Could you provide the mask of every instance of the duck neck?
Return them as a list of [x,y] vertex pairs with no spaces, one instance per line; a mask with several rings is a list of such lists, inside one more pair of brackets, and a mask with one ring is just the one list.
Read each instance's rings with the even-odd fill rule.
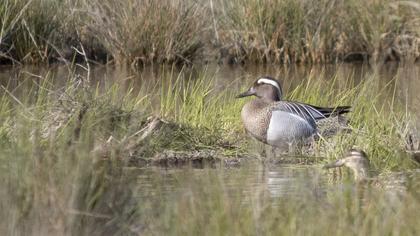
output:
[[249,112],[255,113],[259,113],[261,109],[262,109],[266,108],[268,104],[272,103],[274,101],[264,98],[258,97],[252,100],[244,106],[244,109]]
[[241,113],[241,117],[245,128],[248,133],[258,140],[262,142],[266,142],[266,136],[270,112],[269,112],[269,104],[271,104],[260,98],[257,98],[250,101],[243,106]]

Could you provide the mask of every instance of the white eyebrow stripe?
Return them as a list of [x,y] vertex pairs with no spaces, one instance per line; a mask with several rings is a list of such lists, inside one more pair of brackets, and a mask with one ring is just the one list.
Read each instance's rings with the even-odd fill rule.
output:
[[278,82],[275,81],[270,79],[265,78],[261,78],[259,79],[258,79],[257,83],[260,84],[262,83],[269,84],[277,88],[279,92],[279,94],[283,94],[282,93],[279,83],[278,85]]

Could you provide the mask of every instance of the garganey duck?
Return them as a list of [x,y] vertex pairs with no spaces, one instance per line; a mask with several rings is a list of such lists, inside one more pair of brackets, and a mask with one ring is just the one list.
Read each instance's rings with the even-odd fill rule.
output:
[[320,107],[299,102],[282,100],[282,90],[279,82],[271,77],[261,77],[255,81],[253,85],[246,91],[238,95],[237,98],[252,96],[257,97],[245,104],[241,113],[241,117],[247,132],[260,141],[275,147],[286,147],[297,143],[301,143],[307,139],[317,134],[317,123],[325,118],[335,116],[346,113],[350,111],[350,106],[341,106],[334,108],[330,108]]
[[324,169],[336,168],[344,166],[348,167],[353,172],[355,181],[360,182],[367,181],[370,177],[369,168],[370,170],[370,163],[366,153],[364,151],[355,149],[351,149],[345,154],[343,158],[337,160],[331,163],[324,165]]
[[377,175],[372,174],[370,166],[370,162],[367,155],[364,151],[356,149],[352,149],[344,154],[343,158],[337,160],[328,164],[324,165],[323,169],[337,168],[345,166],[349,168],[353,172],[353,176],[356,183],[369,183],[372,185],[383,189],[396,191],[396,193],[404,193],[409,185],[414,188],[418,188],[418,181],[420,178],[420,169],[416,169],[403,172],[394,172]]

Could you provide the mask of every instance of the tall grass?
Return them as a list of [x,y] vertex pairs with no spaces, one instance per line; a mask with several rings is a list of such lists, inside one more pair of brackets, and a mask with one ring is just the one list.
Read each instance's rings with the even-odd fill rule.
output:
[[170,80],[163,80],[160,85],[161,91],[160,99],[161,103],[160,108],[160,114],[164,117],[169,117],[177,122],[191,124],[198,127],[204,127],[214,132],[221,130],[227,130],[233,127],[237,130],[239,129],[238,124],[239,111],[243,102],[234,100],[235,94],[230,92],[236,81],[233,81],[223,86],[218,86],[216,79],[216,72],[211,72],[205,69],[197,73],[190,73],[187,68],[185,72],[177,75],[172,72],[166,77]]
[[389,60],[414,61],[419,58],[419,20],[420,4],[415,1],[392,1],[388,0],[370,1],[352,0],[348,1],[312,0],[226,1],[222,0],[154,1],[130,0],[118,1],[80,0],[76,1],[26,0],[6,0],[0,7],[0,49],[2,58],[17,62],[35,63],[63,59],[73,62],[79,54],[85,54],[91,59],[104,62],[112,61],[118,64],[165,63],[193,63],[205,61],[214,61],[217,54],[220,59],[231,62],[316,63],[324,63],[340,61],[367,60],[374,62],[381,62]]
[[199,4],[194,1],[148,1],[128,0],[123,2],[105,1],[86,1],[86,7],[88,12],[88,27],[92,32],[110,53],[117,62],[177,62],[181,61],[188,62],[192,61],[202,47],[202,35],[206,27],[206,22],[198,19],[206,16],[206,11]]
[[43,62],[47,62],[54,58],[58,57],[59,50],[65,45],[72,32],[65,32],[70,28],[66,27],[68,23],[71,12],[66,10],[71,5],[69,1],[33,0],[6,0],[2,6],[0,13],[0,23],[2,30],[0,39],[3,57],[10,58],[22,62],[32,63]]
[[246,0],[248,1],[222,1],[225,17],[221,27],[223,31],[221,40],[232,44],[237,49],[232,51],[239,60],[261,61],[286,63],[305,62],[329,62],[360,59],[376,61],[401,59],[415,60],[418,56],[418,42],[419,32],[413,28],[418,28],[418,3],[413,1],[396,2],[390,1],[360,1],[356,0],[346,1],[306,1],[273,0],[267,1]]

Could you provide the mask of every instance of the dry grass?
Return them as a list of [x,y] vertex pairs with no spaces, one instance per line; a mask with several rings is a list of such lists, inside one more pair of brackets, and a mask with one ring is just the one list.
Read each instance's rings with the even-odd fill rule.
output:
[[91,34],[93,34],[112,56],[116,62],[120,63],[129,62],[133,63],[144,62],[191,62],[200,52],[202,45],[202,35],[206,28],[206,21],[200,19],[207,14],[200,4],[193,1],[171,1],[167,0],[161,1],[149,1],[127,0],[122,3],[113,1],[87,1],[85,6],[87,11],[88,21],[87,26]]
[[325,63],[346,60],[370,60],[374,61],[401,60],[413,61],[419,57],[419,33],[418,28],[420,6],[418,2],[412,1],[395,2],[386,0],[380,1],[366,1],[352,0],[348,1],[276,0],[264,1],[249,0],[245,1],[222,1],[225,16],[225,20],[221,26],[222,32],[220,37],[223,45],[231,45],[234,56],[240,60],[261,62],[291,63],[300,62]]
[[113,61],[118,64],[167,63],[191,63],[215,60],[214,56],[218,54],[220,60],[229,62],[286,63],[324,63],[340,61],[369,60],[373,62],[381,62],[389,60],[414,61],[420,57],[419,3],[415,1],[372,0],[368,1],[354,0],[346,1],[316,0],[278,0],[260,1],[256,0],[234,1],[217,0],[159,1],[127,0],[117,2],[109,0],[104,1],[94,0],[61,1],[45,0],[5,0],[0,9],[0,50],[3,61],[28,63],[45,62],[63,59],[71,62],[78,59],[77,55],[84,52],[90,59],[105,62]]

